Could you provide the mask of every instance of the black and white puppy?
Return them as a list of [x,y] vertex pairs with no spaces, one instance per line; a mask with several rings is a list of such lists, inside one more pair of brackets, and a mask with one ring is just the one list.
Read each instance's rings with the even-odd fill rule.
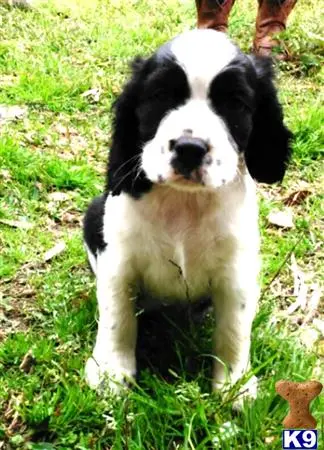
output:
[[[271,60],[244,55],[223,33],[210,30],[195,30],[184,33],[162,47],[151,58],[134,60],[132,76],[116,103],[113,139],[109,159],[106,192],[92,202],[85,217],[84,236],[90,262],[97,279],[97,296],[99,307],[98,333],[93,353],[86,366],[86,377],[91,387],[96,387],[106,378],[112,389],[117,390],[124,379],[136,376],[135,352],[137,329],[135,302],[138,293],[144,293],[149,305],[172,302],[193,302],[208,295],[212,299],[215,315],[213,389],[220,389],[228,382],[235,384],[249,368],[250,334],[258,299],[259,247],[258,214],[255,181],[270,183],[282,180],[290,154],[290,133],[283,123],[283,115],[272,80]],[[246,391],[255,397],[257,383],[251,378]]]

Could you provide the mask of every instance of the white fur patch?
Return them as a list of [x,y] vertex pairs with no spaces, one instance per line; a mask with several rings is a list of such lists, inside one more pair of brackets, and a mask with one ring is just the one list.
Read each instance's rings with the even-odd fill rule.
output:
[[142,160],[142,167],[148,178],[154,182],[158,182],[160,177],[165,181],[171,180],[173,171],[170,164],[172,155],[169,150],[169,144],[171,139],[176,140],[181,137],[186,129],[191,129],[194,137],[199,138],[207,142],[210,147],[211,164],[205,166],[203,180],[205,185],[214,189],[224,184],[232,181],[236,176],[238,168],[238,154],[233,140],[230,141],[228,130],[221,117],[211,110],[208,104],[205,100],[195,100],[191,99],[184,105],[171,111],[161,122],[154,138],[143,147]]
[[104,240],[109,243],[106,252],[110,254],[109,265],[119,266],[129,283],[133,278],[148,295],[164,301],[188,300],[187,295],[193,301],[210,291],[209,282],[215,284],[233,264],[241,263],[242,255],[249,260],[240,266],[240,283],[244,282],[246,271],[258,272],[258,246],[257,209],[254,183],[248,174],[235,181],[223,186],[216,191],[202,190],[197,192],[179,191],[170,186],[157,186],[139,200],[135,200],[124,194],[117,197],[107,197],[104,221]]
[[187,75],[192,91],[192,98],[206,99],[209,85],[213,79],[236,55],[238,51],[236,47],[224,33],[213,30],[203,30],[192,30],[182,34],[173,41],[171,45],[171,50],[179,63]]
[[[194,30],[183,34],[172,41],[170,50],[174,55],[177,62],[185,72],[189,83],[191,92],[189,100],[183,105],[168,112],[161,121],[153,139],[144,145],[142,156],[142,167],[148,178],[155,183],[162,181],[172,182],[174,173],[171,166],[170,140],[175,141],[185,134],[185,130],[192,130],[192,136],[207,142],[210,148],[211,163],[205,165],[202,169],[203,176],[202,180],[204,185],[213,189],[231,181],[235,178],[238,168],[238,158],[237,149],[234,141],[229,138],[230,134],[222,118],[214,112],[207,97],[211,82],[223,68],[227,66],[235,57],[238,50],[225,34],[211,30]],[[178,182],[178,188],[183,186]],[[199,184],[194,187],[199,190]]]
[[89,262],[93,272],[96,276],[97,268],[97,262],[96,257],[91,251],[86,243],[84,243],[85,248],[87,253]]

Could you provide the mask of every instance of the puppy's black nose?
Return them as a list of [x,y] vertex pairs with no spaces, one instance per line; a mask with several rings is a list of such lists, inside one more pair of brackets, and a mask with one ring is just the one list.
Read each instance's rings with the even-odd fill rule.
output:
[[197,157],[203,157],[207,153],[208,149],[208,144],[202,139],[183,136],[178,139],[170,141],[170,149],[175,151],[180,157],[185,153],[189,152]]
[[180,137],[179,139],[170,141],[170,150],[174,151],[175,154],[171,162],[172,167],[178,172],[182,174],[187,177],[191,172],[199,167],[202,163],[203,158],[208,151],[208,144],[202,139],[198,138],[184,137]]

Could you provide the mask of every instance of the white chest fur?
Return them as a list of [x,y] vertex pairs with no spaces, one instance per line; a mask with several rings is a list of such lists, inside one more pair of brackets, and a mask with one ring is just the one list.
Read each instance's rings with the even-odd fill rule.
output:
[[258,245],[256,196],[254,182],[247,175],[221,188],[217,192],[201,190],[197,192],[187,192],[164,186],[155,187],[151,192],[145,195],[140,200],[135,200],[124,194],[117,197],[108,197],[105,210],[104,227],[104,238],[110,248],[110,256],[117,264],[124,265],[122,271],[126,271],[130,284],[134,285],[147,296],[163,302],[180,301],[193,301],[209,294],[211,287],[215,287],[220,277],[225,277],[229,267],[239,262],[239,255],[250,248],[253,255],[257,254]]
[[[211,296],[217,323],[217,336],[214,341],[214,353],[231,367],[231,382],[236,382],[248,368],[251,324],[256,310],[258,294],[257,276],[258,272],[258,235],[257,206],[254,181],[247,174],[213,191],[201,190],[197,192],[186,192],[163,186],[154,187],[151,192],[136,200],[125,194],[107,198],[105,206],[103,236],[108,246],[96,258],[97,293],[99,312],[98,332],[92,358],[88,360],[86,368],[87,381],[92,386],[97,388],[106,372],[114,379],[109,385],[116,389],[115,380],[120,384],[126,376],[133,377],[136,370],[135,350],[137,323],[133,301],[138,291],[142,291],[141,299],[147,300],[143,307],[153,307],[158,304],[179,301],[194,301],[202,297]],[[214,363],[213,386],[216,390],[226,384],[228,371],[224,369],[224,364],[217,359]]]

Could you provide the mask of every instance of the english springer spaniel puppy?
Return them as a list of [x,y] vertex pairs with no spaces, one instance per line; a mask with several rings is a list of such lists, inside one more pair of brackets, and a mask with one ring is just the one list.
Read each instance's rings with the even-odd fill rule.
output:
[[[250,368],[249,358],[251,327],[258,301],[259,246],[258,213],[255,181],[273,183],[282,180],[290,154],[290,133],[283,123],[283,116],[273,83],[271,60],[243,54],[223,33],[211,30],[192,30],[181,35],[164,45],[150,58],[134,60],[132,76],[115,104],[114,130],[109,158],[106,190],[90,204],[84,221],[84,237],[90,263],[96,276],[99,311],[98,333],[92,356],[86,363],[86,377],[90,386],[98,387],[105,383],[115,391],[136,374],[135,346],[137,333],[136,300],[139,293],[146,301],[144,308],[174,302],[194,302],[208,296],[212,299],[216,326],[213,338],[214,365],[213,374],[213,389],[221,389],[226,383],[235,384]],[[256,380],[252,376],[245,387],[245,393],[256,396]]]

